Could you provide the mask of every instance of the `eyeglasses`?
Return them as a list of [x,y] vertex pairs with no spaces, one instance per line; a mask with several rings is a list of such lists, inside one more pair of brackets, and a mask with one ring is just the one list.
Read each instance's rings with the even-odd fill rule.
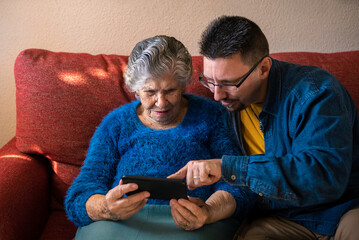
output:
[[204,87],[209,88],[213,93],[215,85],[216,86],[222,88],[223,88],[223,90],[227,89],[228,90],[227,88],[234,87],[238,88],[249,76],[256,68],[262,61],[266,56],[264,56],[242,77],[241,77],[234,82],[240,81],[236,84],[230,83],[217,84],[212,81],[207,79],[204,75],[202,71],[201,75],[199,77],[199,81],[201,82]]

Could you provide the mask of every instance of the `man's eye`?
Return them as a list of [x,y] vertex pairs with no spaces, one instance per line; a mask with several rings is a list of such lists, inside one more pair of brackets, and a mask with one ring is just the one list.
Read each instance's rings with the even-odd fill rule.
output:
[[233,82],[227,81],[224,81],[220,82],[220,84],[233,84]]
[[204,80],[210,83],[214,83],[214,81],[212,79],[204,78]]
[[234,81],[222,80],[224,81],[219,82],[219,84],[230,85],[236,85],[239,81],[238,80]]

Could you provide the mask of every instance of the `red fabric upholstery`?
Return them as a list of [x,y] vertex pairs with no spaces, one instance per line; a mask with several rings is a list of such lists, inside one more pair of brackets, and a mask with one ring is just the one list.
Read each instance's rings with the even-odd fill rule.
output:
[[17,147],[21,152],[43,155],[50,160],[54,171],[53,180],[53,195],[58,203],[62,203],[65,192],[74,177],[78,174],[79,168],[85,156],[89,141],[96,127],[101,121],[102,117],[115,107],[128,102],[135,97],[128,93],[123,85],[122,69],[127,61],[127,57],[117,56],[108,56],[102,55],[94,56],[87,54],[55,53],[49,51],[32,49],[23,51],[18,57],[15,64],[16,93],[17,109],[17,127],[16,131]]
[[[29,49],[20,53],[15,63],[17,114],[16,145],[14,139],[0,150],[0,239],[72,239],[76,229],[72,223],[68,221],[63,210],[63,200],[67,189],[78,172],[85,157],[90,139],[101,120],[111,110],[134,99],[134,95],[128,92],[124,86],[122,74],[126,66],[128,56],[112,55],[93,55],[81,53],[57,53],[45,50],[35,49]],[[270,55],[277,59],[301,64],[316,65],[328,70],[338,77],[348,89],[359,106],[359,69],[354,66],[359,58],[359,51],[327,54],[315,53],[278,53]],[[212,94],[197,81],[198,77],[202,71],[203,57],[193,57],[194,72],[192,84],[187,87],[187,92],[193,93],[212,98]]]
[[42,232],[48,218],[50,199],[50,173],[48,164],[44,159],[22,153],[17,150],[15,146],[15,138],[5,145],[0,151],[0,240],[37,239]]

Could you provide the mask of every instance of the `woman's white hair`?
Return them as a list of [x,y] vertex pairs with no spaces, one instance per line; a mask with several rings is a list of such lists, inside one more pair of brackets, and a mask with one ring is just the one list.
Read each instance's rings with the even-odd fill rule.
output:
[[179,82],[185,86],[186,84],[190,83],[192,75],[192,58],[185,46],[179,41],[173,37],[161,35],[162,36],[157,36],[146,39],[136,44],[129,57],[128,62],[124,76],[126,85],[130,91],[135,92],[141,89],[148,78],[160,78],[167,74],[172,74]]

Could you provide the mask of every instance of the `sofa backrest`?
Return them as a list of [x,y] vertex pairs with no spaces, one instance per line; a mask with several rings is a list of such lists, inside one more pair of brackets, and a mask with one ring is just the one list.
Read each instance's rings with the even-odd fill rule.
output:
[[[127,62],[128,56],[112,55],[93,55],[81,53],[63,53],[37,49],[28,49],[21,52],[17,58],[15,64],[16,97],[17,113],[16,140],[18,150],[25,153],[42,155],[49,159],[52,166],[53,194],[55,200],[61,206],[67,189],[72,182],[84,160],[90,140],[97,126],[105,115],[115,108],[130,101],[135,99],[134,95],[125,89],[123,75]],[[347,88],[359,106],[359,85],[358,81],[359,69],[354,65],[359,59],[359,51],[329,54],[311,53],[278,53],[270,55],[277,59],[302,64],[319,66],[333,73]],[[192,82],[187,88],[187,92],[204,96],[208,98],[213,98],[212,93],[201,85],[197,80],[202,70],[203,58],[196,55],[193,59],[194,72]]]

